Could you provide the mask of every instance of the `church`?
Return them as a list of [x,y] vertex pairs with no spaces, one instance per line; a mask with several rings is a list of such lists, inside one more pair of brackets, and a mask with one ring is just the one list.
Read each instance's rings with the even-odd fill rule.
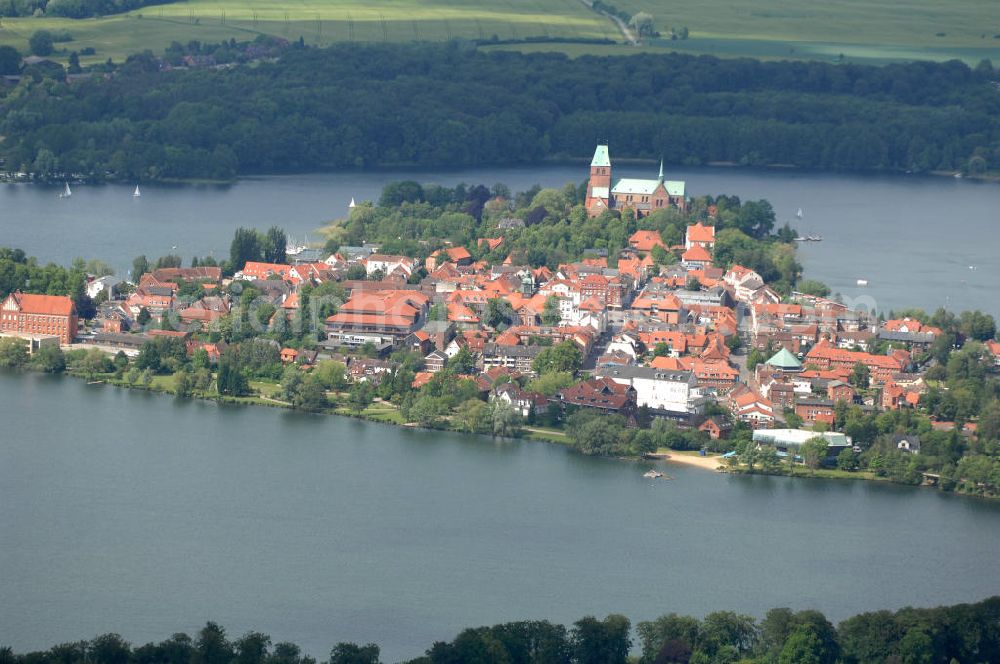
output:
[[662,159],[658,179],[621,179],[612,186],[612,170],[607,145],[598,145],[591,163],[587,194],[585,205],[590,216],[596,216],[608,209],[623,210],[629,208],[635,211],[636,216],[645,216],[656,210],[673,206],[686,211],[685,182],[664,180]]

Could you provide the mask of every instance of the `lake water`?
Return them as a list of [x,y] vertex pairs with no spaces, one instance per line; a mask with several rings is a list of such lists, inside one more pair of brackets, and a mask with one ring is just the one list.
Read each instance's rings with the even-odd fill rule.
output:
[[[807,275],[824,281],[849,302],[885,310],[916,306],[931,310],[940,306],[961,310],[978,308],[1000,316],[1000,260],[997,256],[997,233],[1000,228],[1000,185],[947,178],[819,174],[806,172],[684,167],[668,169],[668,177],[687,180],[690,195],[729,193],[745,198],[767,198],[774,204],[780,223],[791,221],[804,234],[822,234],[824,242],[804,244],[799,252]],[[547,165],[538,167],[477,169],[458,172],[411,171],[322,174],[249,178],[229,186],[144,186],[142,198],[132,199],[132,185],[78,186],[70,199],[59,199],[57,186],[0,185],[0,245],[17,246],[45,260],[67,262],[76,256],[103,258],[125,275],[135,255],[157,256],[177,251],[188,261],[192,255],[226,257],[233,230],[240,225],[264,228],[277,223],[299,241],[329,220],[345,215],[350,199],[376,199],[385,182],[406,178],[442,184],[503,182],[518,191],[536,184],[557,187],[586,178],[586,165]],[[650,177],[656,170],[632,165],[616,169],[616,175]],[[794,221],[799,207],[805,212],[802,221]],[[858,278],[870,282],[867,288],[857,287]]]
[[559,446],[410,430],[265,408],[221,406],[41,375],[0,373],[0,400],[4,413],[0,453],[0,641],[20,651],[116,631],[135,643],[164,639],[176,631],[195,632],[209,619],[221,622],[234,638],[253,628],[296,643],[322,660],[337,640],[376,641],[389,661],[418,655],[435,640],[452,638],[460,627],[538,617],[567,622],[591,613],[621,612],[638,621],[672,611],[698,614],[726,608],[761,615],[770,607],[820,608],[834,621],[863,610],[972,601],[1000,592],[1000,504],[946,495],[934,491],[860,482],[833,482],[726,476],[688,467],[666,467],[674,481],[643,480],[643,465],[580,457]]

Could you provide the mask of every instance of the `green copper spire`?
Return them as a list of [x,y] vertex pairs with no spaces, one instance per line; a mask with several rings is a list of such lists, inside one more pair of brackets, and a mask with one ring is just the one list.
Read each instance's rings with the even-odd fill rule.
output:
[[591,164],[592,167],[611,167],[607,145],[598,145],[595,151]]
[[658,182],[662,183],[664,180],[664,176],[663,159],[661,156],[659,171]]

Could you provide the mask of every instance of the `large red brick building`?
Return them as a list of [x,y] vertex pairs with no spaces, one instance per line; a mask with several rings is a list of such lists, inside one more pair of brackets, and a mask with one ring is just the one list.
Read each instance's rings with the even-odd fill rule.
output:
[[585,206],[590,216],[596,216],[608,209],[632,209],[637,216],[645,216],[657,210],[673,206],[685,211],[687,202],[684,181],[665,181],[662,161],[657,179],[643,179],[625,178],[612,185],[612,169],[607,145],[597,145],[591,165]]
[[0,332],[37,335],[48,335],[59,336],[61,344],[70,344],[75,338],[78,325],[78,316],[73,302],[69,297],[43,295],[14,292],[7,296],[0,308]]

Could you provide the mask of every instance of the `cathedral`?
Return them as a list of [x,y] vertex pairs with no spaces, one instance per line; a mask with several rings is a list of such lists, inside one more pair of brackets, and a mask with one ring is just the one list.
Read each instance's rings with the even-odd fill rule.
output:
[[612,186],[612,170],[607,145],[598,145],[591,163],[586,202],[587,211],[590,216],[596,216],[608,209],[633,209],[637,216],[645,216],[656,210],[670,206],[686,211],[685,182],[664,180],[662,159],[658,179],[621,179]]

